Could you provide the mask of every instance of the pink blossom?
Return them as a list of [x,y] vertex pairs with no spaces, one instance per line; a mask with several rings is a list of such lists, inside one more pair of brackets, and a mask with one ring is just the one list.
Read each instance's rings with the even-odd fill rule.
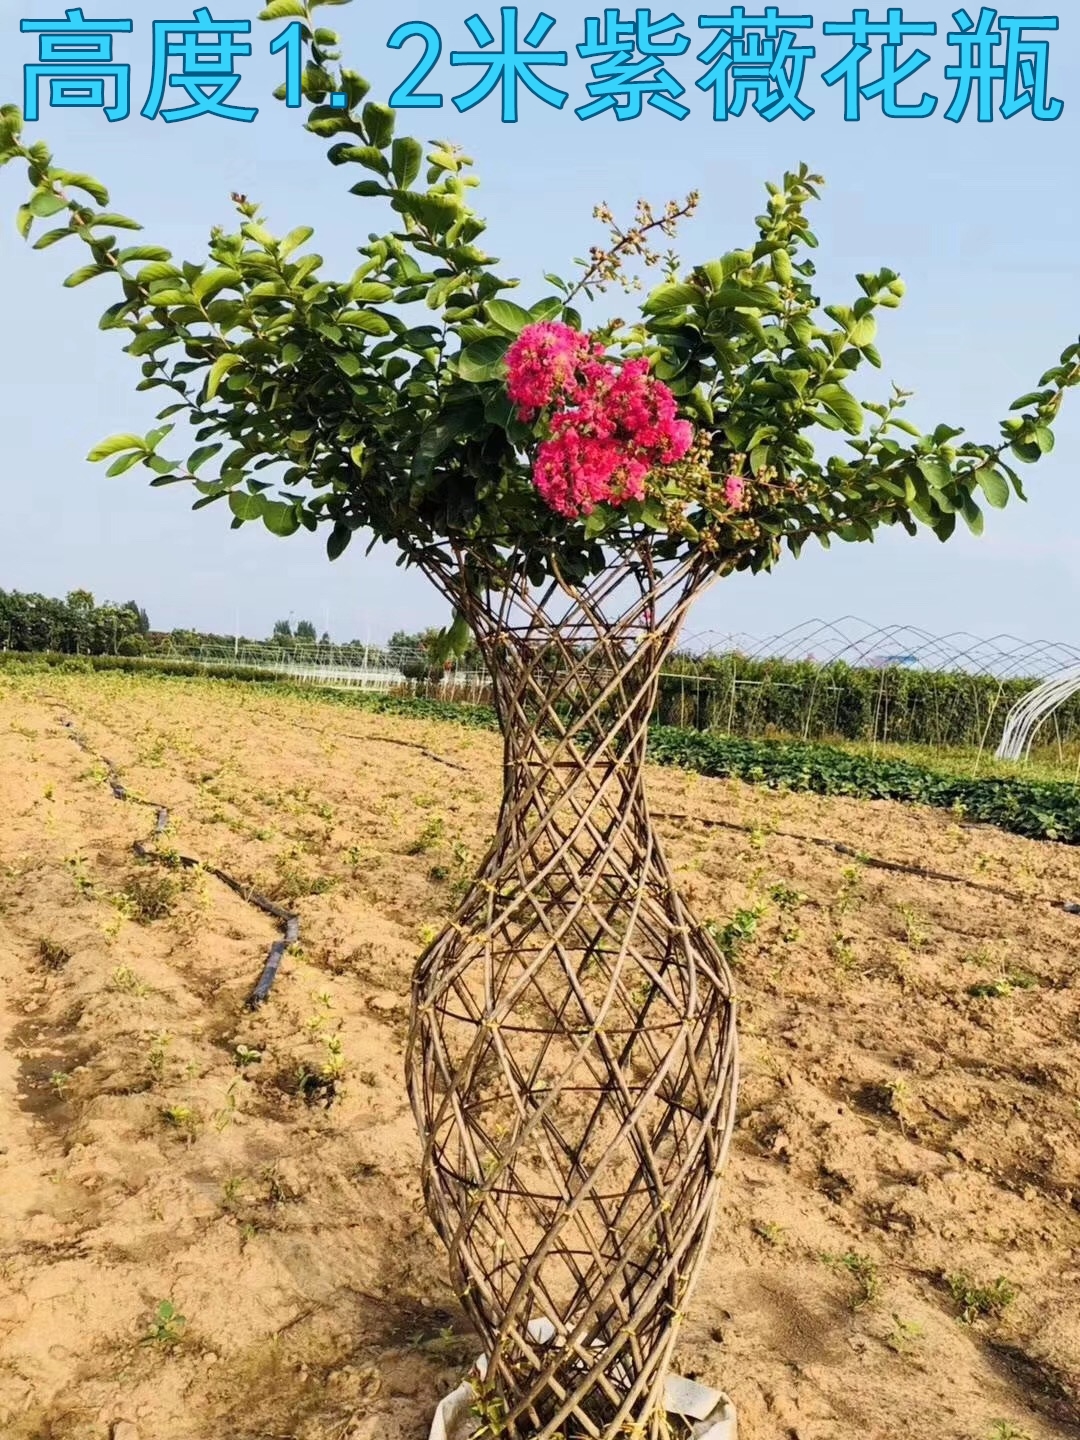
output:
[[739,508],[743,503],[745,491],[745,481],[742,477],[735,475],[728,475],[725,484],[725,497],[729,505],[733,508]]
[[597,504],[609,498],[611,480],[622,458],[617,446],[611,441],[588,434],[572,423],[567,423],[540,446],[534,468],[534,481],[542,497],[551,508],[569,518],[590,514]]
[[546,322],[524,328],[507,353],[508,391],[510,398],[524,418],[529,418],[573,388],[577,370],[589,357],[593,348],[590,337],[561,324]]
[[678,418],[676,401],[670,389],[651,375],[646,359],[631,360],[619,366],[603,358],[602,349],[589,337],[558,324],[543,323],[525,328],[507,354],[508,392],[522,419],[531,420],[539,410],[551,408],[548,437],[538,449],[533,479],[547,505],[568,518],[590,514],[599,503],[618,505],[645,498],[645,479],[654,468],[680,460],[694,441],[692,424]]

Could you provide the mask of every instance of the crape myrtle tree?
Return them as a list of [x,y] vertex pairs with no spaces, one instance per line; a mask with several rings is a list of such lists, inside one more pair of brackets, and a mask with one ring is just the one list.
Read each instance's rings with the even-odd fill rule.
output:
[[[643,201],[626,225],[598,206],[609,233],[572,281],[553,274],[524,295],[481,245],[486,225],[471,206],[472,161],[452,144],[397,135],[394,115],[340,59],[337,36],[314,19],[315,0],[273,0],[262,19],[299,22],[306,45],[307,129],[330,142],[329,161],[361,176],[350,190],[386,227],[370,234],[353,275],[329,278],[305,225],[278,235],[250,199],[235,195],[236,228],[212,228],[206,256],[183,263],[161,248],[118,240],[135,222],[113,212],[98,180],[60,168],[11,105],[0,109],[0,162],[23,161],[32,188],[17,225],[40,249],[73,239],[86,249],[67,286],[106,276],[114,297],[103,318],[167,402],[150,434],[118,434],[91,452],[114,476],[141,465],[154,485],[189,484],[198,508],[225,508],[234,527],[259,521],[276,536],[324,529],[333,560],[359,531],[422,569],[454,607],[446,646],[476,642],[492,675],[504,740],[504,794],[495,839],[457,913],[417,963],[406,1076],[421,1136],[427,1208],[449,1251],[453,1281],[490,1357],[477,1391],[476,1426],[518,1437],[665,1433],[664,1384],[678,1327],[710,1236],[735,1103],[736,1051],[732,982],[720,948],[684,906],[649,818],[642,778],[646,731],[660,670],[701,587],[734,571],[767,569],[811,540],[870,541],[879,527],[929,528],[942,540],[1023,492],[1016,468],[1049,453],[1062,396],[1080,377],[1076,344],[1012,408],[992,443],[977,443],[946,423],[924,434],[904,416],[905,391],[880,404],[858,398],[849,383],[861,366],[878,367],[877,312],[898,306],[905,287],[891,269],[860,275],[852,301],[824,306],[815,292],[808,207],[822,182],[803,165],[773,186],[745,247],[693,266],[657,251],[698,197],[654,211]],[[587,333],[576,305],[652,266],[661,280],[621,318]],[[170,454],[181,417],[195,434],[185,459]]]

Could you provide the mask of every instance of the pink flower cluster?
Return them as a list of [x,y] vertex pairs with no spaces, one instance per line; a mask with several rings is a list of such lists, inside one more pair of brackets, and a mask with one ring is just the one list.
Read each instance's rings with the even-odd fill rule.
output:
[[533,478],[543,499],[553,510],[569,518],[587,515],[600,503],[616,505],[645,498],[645,478],[658,466],[673,463],[688,453],[694,435],[690,423],[677,417],[676,401],[669,389],[650,375],[647,361],[635,359],[618,367],[603,358],[602,348],[588,336],[557,323],[541,323],[525,328],[507,354],[508,393],[522,420],[533,420],[540,411],[550,410],[549,434],[538,449]]

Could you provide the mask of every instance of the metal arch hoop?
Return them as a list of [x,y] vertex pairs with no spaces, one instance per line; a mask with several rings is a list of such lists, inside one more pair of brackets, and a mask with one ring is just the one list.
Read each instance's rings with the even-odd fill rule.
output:
[[1080,665],[1064,671],[1042,682],[1013,706],[1006,718],[1001,742],[996,753],[998,760],[1027,760],[1036,733],[1043,723],[1074,694],[1080,693]]

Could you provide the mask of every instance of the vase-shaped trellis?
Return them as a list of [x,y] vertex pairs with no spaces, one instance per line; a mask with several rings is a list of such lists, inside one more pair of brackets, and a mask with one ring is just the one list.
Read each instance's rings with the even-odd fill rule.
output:
[[731,977],[713,940],[683,904],[651,822],[643,784],[646,732],[661,669],[700,582],[692,565],[660,578],[649,564],[624,561],[584,587],[556,583],[537,596],[518,578],[478,592],[436,575],[466,613],[491,670],[505,750],[504,791],[496,839],[457,915],[417,962],[408,1067],[410,1094],[424,1143],[423,1180],[429,1213],[449,1250],[452,1280],[489,1354],[487,1392],[513,1440],[634,1433],[652,1440],[664,1434],[663,1390],[679,1323],[708,1242],[735,1101],[736,1047]]

